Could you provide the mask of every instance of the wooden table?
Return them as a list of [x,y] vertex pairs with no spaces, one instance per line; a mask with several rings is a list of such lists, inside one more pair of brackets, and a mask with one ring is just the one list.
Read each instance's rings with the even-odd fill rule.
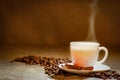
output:
[[[27,47],[20,46],[22,47],[16,46],[4,46],[0,48],[0,62],[8,62],[16,57],[31,55],[45,56],[50,57],[59,57],[66,58],[66,57],[70,58],[69,48],[49,48],[43,47],[45,48],[41,47],[43,48],[37,47],[29,47],[25,46]],[[113,51],[109,50],[109,55],[105,63],[103,63],[111,67],[112,70],[115,70],[120,73],[120,61],[119,63],[120,59],[120,52],[118,51]],[[65,76],[61,76],[57,75],[59,76],[53,76],[52,78],[56,80],[80,80],[84,79],[87,80],[91,80],[95,79],[96,80],[96,78],[81,78],[74,75],[75,76],[63,77]],[[101,56],[102,58],[102,55]]]

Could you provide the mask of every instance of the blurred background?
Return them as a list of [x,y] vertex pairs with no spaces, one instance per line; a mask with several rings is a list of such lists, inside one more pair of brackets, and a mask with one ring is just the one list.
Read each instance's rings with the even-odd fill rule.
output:
[[[93,0],[0,0],[0,42],[1,56],[3,57],[2,53],[6,53],[3,51],[7,51],[9,54],[9,50],[8,52],[7,49],[12,50],[12,46],[16,48],[22,46],[24,50],[27,50],[29,46],[30,47],[34,48],[38,47],[41,49],[46,48],[50,48],[54,49],[59,47],[60,49],[65,48],[65,50],[68,50],[69,44],[72,41],[84,41],[86,38],[88,33],[89,25],[90,8],[90,4]],[[112,50],[119,51],[120,47],[120,0],[98,0],[98,4],[97,7],[98,7],[95,18],[95,23],[94,25],[96,37],[97,41],[102,45],[106,46],[110,51]]]
[[[90,14],[90,8],[89,6],[91,2],[91,0],[16,0],[0,0],[0,38],[1,36],[0,43],[2,45],[27,45],[32,46],[30,45],[45,46],[64,46],[68,45],[70,41],[84,41],[87,35],[88,31],[89,24],[88,21]],[[120,45],[120,36],[119,38],[120,30],[120,26],[119,28],[120,22],[119,23],[120,15],[120,1],[118,0],[98,0],[98,12],[96,13],[95,24],[95,31],[98,42],[107,46],[114,46],[119,47]]]

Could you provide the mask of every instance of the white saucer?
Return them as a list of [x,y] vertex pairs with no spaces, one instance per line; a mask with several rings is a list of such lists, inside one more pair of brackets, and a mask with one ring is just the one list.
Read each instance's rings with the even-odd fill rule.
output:
[[[58,64],[59,68],[63,70],[68,72],[78,74],[83,73],[87,74],[86,73],[98,72],[107,71],[105,70],[110,70],[110,67],[106,65],[102,64],[97,64],[95,65],[93,70],[78,70],[74,69],[64,68],[65,64],[59,64],[59,66]],[[71,65],[73,65],[73,63],[68,63]]]

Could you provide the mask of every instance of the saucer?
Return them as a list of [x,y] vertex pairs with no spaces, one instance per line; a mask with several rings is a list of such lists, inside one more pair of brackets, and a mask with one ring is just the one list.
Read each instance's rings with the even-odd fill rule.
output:
[[[64,68],[65,64],[59,64],[58,67],[62,70],[72,73],[78,74],[82,73],[86,74],[87,73],[100,72],[108,70],[110,70],[110,67],[106,65],[102,64],[97,64],[95,65],[93,70],[78,70],[74,69]],[[73,65],[73,63],[72,63],[68,63],[66,64]]]

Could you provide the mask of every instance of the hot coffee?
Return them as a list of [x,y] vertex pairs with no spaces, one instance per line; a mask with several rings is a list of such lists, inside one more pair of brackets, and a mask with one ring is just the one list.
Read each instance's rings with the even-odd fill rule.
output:
[[[95,42],[71,42],[70,45],[70,51],[72,60],[75,66],[77,66],[82,67],[80,66],[84,67],[93,66],[97,63],[103,63],[106,59],[108,55],[108,51],[107,48],[103,47],[98,47],[101,45],[99,43]],[[105,51],[105,55],[103,59],[102,60],[97,62],[99,53],[100,50],[104,50]]]

